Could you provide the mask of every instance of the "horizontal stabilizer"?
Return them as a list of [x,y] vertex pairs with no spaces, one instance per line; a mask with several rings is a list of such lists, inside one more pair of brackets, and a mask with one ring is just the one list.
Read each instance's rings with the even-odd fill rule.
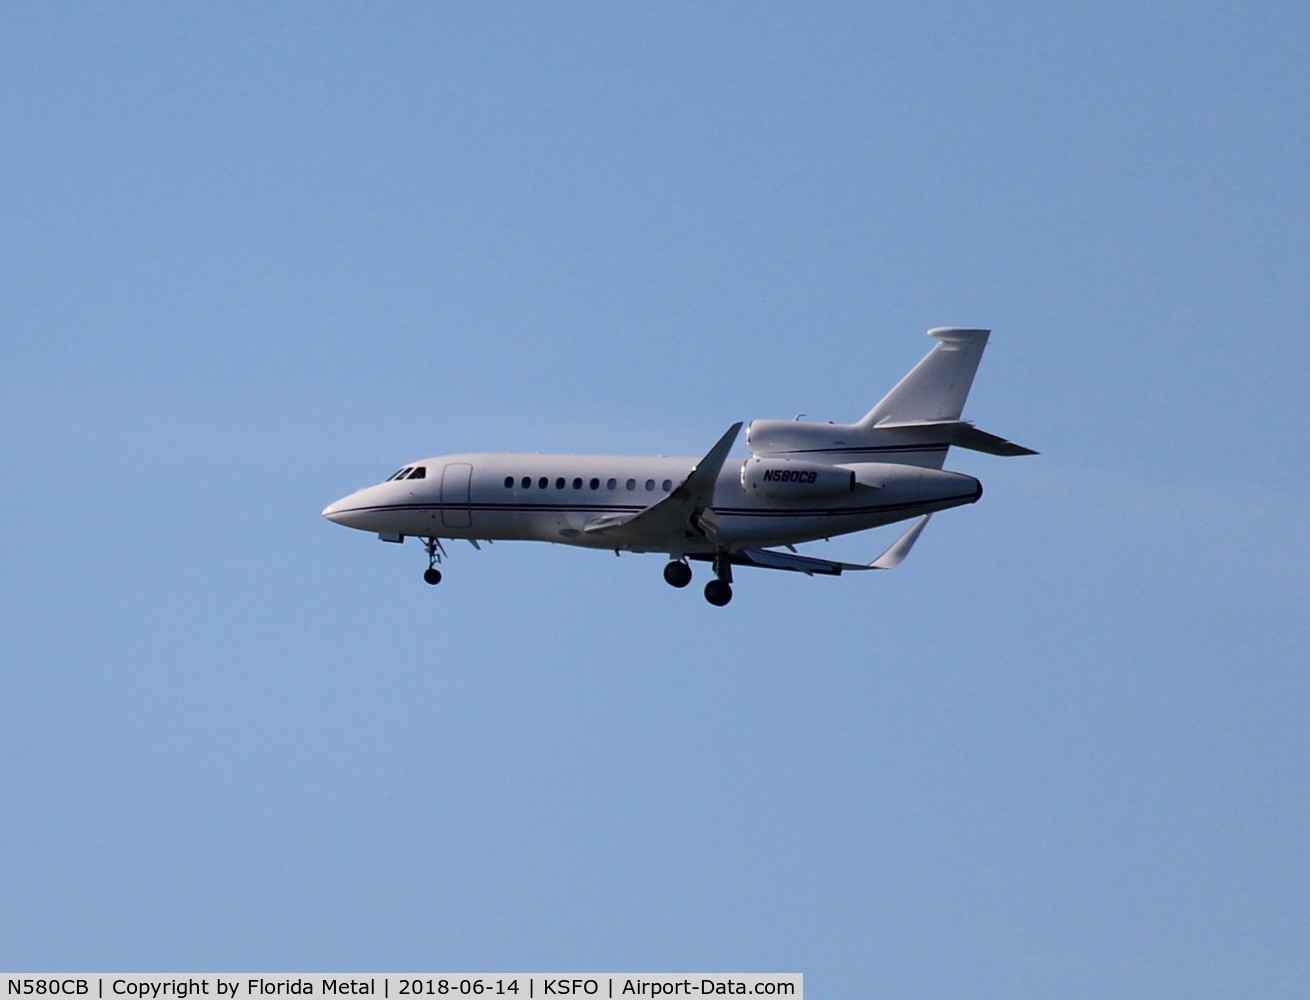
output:
[[966,423],[955,429],[952,436],[952,443],[966,449],[999,456],[1012,457],[1038,454],[1038,452],[993,434],[986,432]]
[[970,450],[1006,457],[1014,457],[1039,454],[1038,452],[993,434],[981,430],[966,421],[951,420],[883,422],[876,425],[875,430],[920,431],[927,436],[939,436],[944,432],[949,435],[951,444]]

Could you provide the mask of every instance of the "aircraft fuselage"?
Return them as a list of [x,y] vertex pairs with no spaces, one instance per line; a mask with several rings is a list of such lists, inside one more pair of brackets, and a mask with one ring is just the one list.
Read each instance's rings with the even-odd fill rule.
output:
[[[675,557],[729,547],[797,544],[872,528],[977,501],[983,490],[978,480],[965,474],[885,463],[857,463],[835,467],[854,472],[854,488],[843,495],[768,497],[750,494],[742,481],[742,461],[728,461],[715,481],[713,509],[718,518],[716,538],[687,537],[675,544],[635,544],[587,533],[586,526],[602,515],[637,514],[672,492],[696,466],[696,458],[482,453],[436,457],[413,463],[412,469],[424,469],[423,477],[391,480],[356,492],[329,506],[323,514],[334,522],[385,535],[479,539],[547,541],[591,548],[666,552]],[[803,491],[807,483],[790,484]]]
[[[747,459],[728,459],[743,425],[735,422],[701,458],[543,454],[469,453],[429,458],[406,466],[383,483],[362,489],[326,507],[323,516],[337,523],[378,534],[385,541],[422,538],[429,562],[424,578],[430,585],[441,581],[442,539],[542,541],[595,549],[668,554],[663,578],[676,589],[687,586],[692,576],[689,561],[710,561],[714,577],[705,586],[706,600],[719,607],[731,601],[734,565],[820,575],[894,568],[902,562],[934,512],[978,501],[983,489],[975,477],[942,469],[951,446],[1008,457],[1035,453],[961,419],[961,412],[989,334],[983,329],[949,327],[929,331],[938,344],[859,421],[849,423],[758,420],[746,429]],[[913,519],[913,523],[884,553],[868,563],[851,563],[800,554],[792,546]]]

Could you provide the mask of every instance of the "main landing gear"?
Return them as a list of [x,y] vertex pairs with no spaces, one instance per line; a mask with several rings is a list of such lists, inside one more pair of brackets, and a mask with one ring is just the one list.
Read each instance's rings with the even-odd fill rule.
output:
[[716,574],[716,579],[709,581],[706,585],[704,592],[706,600],[712,605],[719,607],[725,606],[732,600],[732,575],[731,564],[725,552],[718,552],[713,559],[713,567]]
[[441,560],[444,550],[439,540],[434,537],[428,537],[424,541],[426,551],[428,556],[429,566],[423,575],[424,581],[430,585],[435,585],[440,583],[442,579],[442,573],[435,567]]
[[[705,599],[712,605],[720,607],[727,605],[732,599],[732,581],[731,564],[725,554],[718,554],[713,558],[713,563],[716,579],[709,581],[704,588]],[[664,567],[664,579],[669,585],[680,589],[686,587],[692,579],[692,570],[684,560],[673,560]]]

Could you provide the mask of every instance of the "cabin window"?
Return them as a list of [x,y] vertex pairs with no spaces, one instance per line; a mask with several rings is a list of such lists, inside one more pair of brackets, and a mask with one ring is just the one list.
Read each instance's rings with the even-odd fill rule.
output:
[[504,483],[505,488],[512,489],[514,484],[514,478],[511,476],[506,476]]
[[538,487],[543,490],[548,488],[549,482],[548,477],[542,476],[538,481]]
[[575,477],[573,480],[573,490],[580,490],[583,484],[583,480],[579,477]]
[[521,480],[521,484],[520,484],[523,489],[527,489],[531,487],[531,477],[527,476],[523,476]]
[[662,487],[665,492],[672,492],[672,481],[666,478],[663,482]]
[[652,479],[648,479],[645,484],[645,489],[649,492],[653,492],[655,488],[655,481]]
[[557,490],[561,490],[565,488],[566,482],[565,477],[558,477],[555,482],[555,486]]
[[636,479],[628,479],[626,483],[626,489],[629,491],[634,491],[637,486]]
[[614,478],[609,478],[607,482],[607,489],[611,491],[615,490],[617,487],[617,480]]
[[600,481],[598,478],[592,478],[589,485],[591,490],[599,490]]

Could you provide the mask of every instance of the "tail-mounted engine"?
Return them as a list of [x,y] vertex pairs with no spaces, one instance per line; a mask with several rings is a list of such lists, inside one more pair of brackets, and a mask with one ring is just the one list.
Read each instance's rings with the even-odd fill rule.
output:
[[833,466],[791,460],[751,458],[742,465],[741,484],[748,494],[784,499],[825,497],[853,493],[856,486],[856,476],[852,470]]

